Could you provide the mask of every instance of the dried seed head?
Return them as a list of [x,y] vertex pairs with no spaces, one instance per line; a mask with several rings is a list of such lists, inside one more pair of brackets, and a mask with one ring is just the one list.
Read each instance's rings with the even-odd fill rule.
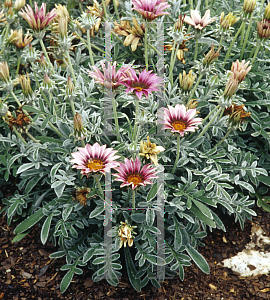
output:
[[179,77],[180,86],[183,91],[190,91],[192,87],[196,77],[196,75],[193,75],[192,71],[191,69],[187,75],[184,69],[183,72],[183,76],[180,72]]
[[85,187],[83,188],[79,188],[72,193],[73,196],[75,197],[72,199],[78,201],[81,205],[86,206],[87,204],[87,196],[90,192],[92,190],[89,188]]
[[207,53],[203,60],[203,65],[209,66],[210,65],[217,59],[220,54],[219,51],[221,50],[221,46],[217,51],[216,53],[214,50],[214,46],[213,43],[211,46],[211,50]]

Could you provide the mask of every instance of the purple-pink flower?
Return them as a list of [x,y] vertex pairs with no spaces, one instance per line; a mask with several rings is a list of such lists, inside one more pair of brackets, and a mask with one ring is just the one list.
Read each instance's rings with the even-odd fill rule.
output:
[[133,6],[134,4],[133,10],[137,11],[141,14],[144,19],[151,21],[160,16],[164,15],[168,15],[171,13],[167,12],[164,12],[165,9],[171,6],[164,0],[132,0]]
[[56,9],[51,10],[46,16],[46,3],[42,3],[40,10],[38,10],[37,2],[35,2],[35,14],[34,12],[30,5],[25,6],[25,11],[23,8],[19,13],[27,22],[31,28],[35,31],[40,31],[47,27],[50,22],[51,21],[52,21],[57,14]]
[[106,145],[100,146],[97,142],[92,146],[88,144],[83,148],[78,148],[78,152],[71,153],[73,159],[69,161],[76,164],[71,167],[80,169],[82,174],[87,176],[90,175],[100,174],[100,173],[105,175],[105,172],[109,172],[111,168],[114,168],[120,165],[116,160],[121,156],[114,155],[117,151],[110,148],[106,148]]
[[144,165],[141,169],[141,164],[139,159],[137,156],[134,162],[132,158],[130,160],[126,158],[125,159],[125,163],[120,163],[120,166],[115,168],[118,172],[118,173],[112,175],[116,176],[115,181],[118,181],[123,182],[120,187],[129,186],[133,189],[134,189],[140,186],[146,186],[146,184],[153,184],[150,179],[157,178],[156,171],[157,170],[150,165],[152,164]]
[[194,118],[197,112],[196,109],[189,109],[187,110],[185,106],[182,104],[183,105],[176,104],[175,108],[171,106],[168,106],[168,110],[166,107],[164,110],[164,121],[165,125],[164,125],[163,129],[170,129],[174,134],[174,132],[178,133],[182,136],[184,136],[185,132],[194,132],[194,130],[199,128],[195,125],[198,125],[202,123],[202,118]]
[[148,71],[144,70],[137,76],[136,72],[132,69],[129,70],[130,74],[130,78],[129,78],[122,84],[127,87],[126,92],[126,93],[130,92],[134,92],[139,99],[141,100],[141,98],[143,94],[148,98],[149,93],[153,92],[154,91],[158,91],[160,90],[156,86],[160,86],[163,80],[162,78],[157,76],[155,73],[150,73],[153,71]]
[[206,11],[204,16],[201,18],[200,12],[197,10],[190,10],[191,18],[187,16],[185,16],[184,21],[188,24],[192,26],[196,29],[202,30],[205,27],[216,19],[217,18],[210,18],[210,10],[208,10]]
[[94,71],[88,71],[89,76],[90,76],[95,79],[96,82],[109,88],[112,87],[112,89],[116,89],[119,85],[125,84],[124,83],[130,76],[130,66],[128,65],[123,66],[116,71],[116,63],[115,61],[111,67],[110,63],[107,68],[104,63],[105,62],[101,62],[102,70],[103,68],[103,74],[97,67],[93,66]]

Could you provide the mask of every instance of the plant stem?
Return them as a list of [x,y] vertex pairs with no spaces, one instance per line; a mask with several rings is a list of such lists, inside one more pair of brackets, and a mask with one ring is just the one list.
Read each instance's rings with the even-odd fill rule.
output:
[[137,122],[139,110],[139,99],[134,100],[136,101],[135,108],[135,119],[134,124],[133,137],[133,141],[135,145],[134,146],[136,151],[136,146],[137,146],[136,142],[137,130]]
[[152,45],[153,44],[148,43],[149,46],[155,51],[156,51],[159,56],[163,55],[156,49],[157,48]]
[[[76,36],[82,41],[80,42],[83,42],[85,46],[86,46],[89,51],[90,51],[88,45],[86,40],[85,42],[85,38],[84,40],[77,32],[75,32]],[[91,47],[92,47],[104,54],[105,54],[105,51],[104,51],[100,48],[96,46],[95,45],[90,43]]]
[[220,39],[219,45],[218,48],[220,48],[224,37],[224,35],[222,35]]
[[54,75],[54,69],[52,64],[48,56],[48,54],[46,50],[45,46],[42,39],[39,39],[40,43],[41,46],[44,54],[48,62],[48,63],[50,66],[52,72]]
[[170,72],[169,77],[171,81],[172,86],[173,84],[173,71],[175,63],[177,57],[177,53],[180,45],[177,44],[176,48],[174,52],[172,66],[172,68],[170,68]]
[[11,93],[13,97],[19,106],[21,106],[22,105],[14,93],[12,89]]
[[135,197],[136,196],[135,191],[136,190],[132,189],[132,207],[134,210],[136,206]]
[[120,19],[118,9],[116,4],[116,0],[113,0],[114,9],[118,20]]
[[79,3],[79,8],[81,12],[82,14],[83,12],[82,6],[80,1]]
[[256,50],[255,52],[252,60],[251,65],[253,65],[258,53],[260,48],[260,43],[259,45],[257,41]]
[[4,37],[4,41],[5,41],[8,35],[9,31],[9,27],[10,27],[9,23],[7,23],[6,28],[5,36]]
[[85,147],[85,143],[83,139],[81,141],[82,147]]
[[21,58],[21,56],[19,56],[18,59],[16,73],[16,77],[18,75],[20,66]]
[[174,56],[176,44],[174,40],[172,51],[171,54],[170,66],[169,71],[169,76],[171,83],[172,85],[173,83],[173,77],[172,75],[174,66],[173,65]]
[[172,173],[173,175],[176,169],[177,164],[179,159],[180,151],[180,134],[178,134],[177,137],[177,148],[176,157],[172,171]]
[[218,144],[217,144],[212,148],[214,149],[220,146],[225,140],[229,135],[231,132],[233,128],[230,128],[226,134],[222,139],[223,140],[220,140]]
[[205,7],[208,7],[208,0],[205,0]]
[[91,65],[94,66],[94,62],[92,52],[91,46],[90,33],[90,29],[88,29],[87,32],[87,38],[88,48],[90,59]]
[[66,56],[68,60],[68,66],[70,70],[71,74],[75,84],[77,85],[77,82],[73,67],[72,66],[71,60],[70,57],[68,49],[66,52]]
[[98,186],[99,192],[100,190],[101,195],[103,195],[103,200],[104,198],[104,192],[102,188],[98,177],[96,176],[94,176],[97,184]]
[[252,22],[252,15],[251,13],[251,18],[249,22],[248,28],[246,34],[245,40],[243,45],[242,48],[241,54],[240,56],[240,60],[242,60],[242,59],[246,45],[249,37],[249,33],[251,28]]
[[105,1],[103,0],[102,1],[103,8],[104,14],[104,15],[105,20],[107,15],[106,8]]
[[116,102],[114,96],[112,96],[112,101],[113,109],[115,124],[116,129],[117,141],[121,142],[120,141],[119,125],[118,120],[116,106]]
[[206,126],[204,128],[200,134],[198,135],[196,139],[198,139],[203,136],[204,133],[209,129],[210,125],[214,122],[215,118],[219,115],[222,109],[222,107],[219,107],[218,111],[216,113]]
[[240,45],[242,45],[244,40],[244,36],[246,23],[243,21],[244,23],[244,25],[241,32],[241,36]]
[[17,129],[13,127],[13,130],[15,133],[23,143],[25,145],[27,145],[27,143],[21,135],[21,133],[20,133],[16,130]]
[[203,74],[202,72],[199,76],[199,77],[194,87],[191,92],[190,97],[189,95],[189,100],[191,100],[194,94],[194,93],[198,86],[203,76]]
[[234,38],[232,41],[228,50],[225,57],[223,67],[225,67],[226,62],[230,54],[232,48],[235,42],[243,27],[245,23],[244,21],[243,21]]
[[146,70],[148,70],[148,41],[147,37],[148,31],[148,25],[145,21],[145,32],[144,37],[145,55],[145,60]]
[[198,39],[196,39],[195,53],[194,56],[194,62],[196,60],[198,52]]

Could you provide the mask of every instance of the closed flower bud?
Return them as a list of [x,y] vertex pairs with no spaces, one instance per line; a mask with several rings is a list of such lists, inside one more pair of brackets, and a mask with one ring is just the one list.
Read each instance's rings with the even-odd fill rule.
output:
[[270,2],[269,2],[265,9],[264,15],[264,19],[266,19],[270,21]]
[[23,94],[27,97],[32,95],[33,92],[31,86],[30,81],[31,83],[28,72],[27,75],[19,75],[18,80],[22,88],[22,90]]
[[220,18],[220,24],[223,30],[227,30],[236,23],[239,19],[234,16],[232,12],[231,12],[227,15],[226,15],[224,19],[224,12],[222,12]]
[[182,31],[183,25],[184,23],[185,15],[183,16],[180,14],[177,21],[176,22],[174,26],[175,30]]
[[74,117],[74,128],[75,132],[80,133],[83,131],[83,123],[81,115],[77,112]]
[[220,54],[219,51],[221,50],[221,46],[216,53],[214,50],[214,46],[212,43],[211,48],[211,50],[207,53],[203,60],[203,65],[209,66],[210,65],[217,59]]
[[225,88],[224,95],[225,98],[231,98],[235,93],[238,87],[239,82],[231,75],[229,78],[229,79]]
[[270,35],[270,21],[269,21],[266,19],[263,20],[259,22],[257,22],[257,34],[260,39],[265,40],[269,39]]
[[60,36],[63,38],[67,36],[68,20],[68,18],[66,17],[60,17],[58,23],[58,28]]
[[2,81],[7,82],[9,81],[9,70],[7,62],[0,62],[0,80],[4,80]]
[[49,78],[48,74],[45,74],[43,83],[44,85],[44,87],[48,88],[52,87],[52,83],[50,78]]
[[258,0],[244,0],[243,7],[243,11],[248,14],[252,13],[254,10],[256,5],[256,1]]
[[183,91],[190,91],[192,87],[196,77],[197,76],[192,74],[192,70],[191,69],[187,75],[184,69],[183,71],[183,76],[180,72],[179,77],[180,86]]
[[14,9],[18,11],[26,5],[26,0],[16,0],[14,5]]
[[9,8],[13,7],[12,6],[12,0],[5,0],[4,3],[4,7]]
[[43,68],[47,66],[47,63],[43,54],[42,52],[40,59],[40,64]]
[[245,78],[248,72],[250,71],[251,67],[252,66],[248,66],[250,62],[250,61],[245,62],[245,60],[242,60],[240,63],[238,59],[237,60],[237,61],[232,63],[231,69],[231,73],[235,79],[239,82],[242,82]]
[[68,95],[72,95],[74,91],[74,86],[73,84],[70,76],[68,76],[67,84],[66,89]]

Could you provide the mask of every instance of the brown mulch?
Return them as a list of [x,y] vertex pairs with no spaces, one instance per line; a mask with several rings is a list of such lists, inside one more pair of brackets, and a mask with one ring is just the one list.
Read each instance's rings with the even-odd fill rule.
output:
[[219,265],[224,258],[228,258],[243,250],[245,245],[250,241],[249,237],[252,223],[259,224],[269,237],[270,231],[270,214],[259,208],[254,208],[258,215],[251,222],[247,222],[243,232],[238,225],[234,223],[234,219],[226,215],[222,218],[228,232],[213,230],[204,240],[206,246],[198,250],[205,257],[211,267],[211,273],[207,275],[201,272],[195,264],[185,269],[185,278],[183,282],[178,278],[164,280],[160,289],[155,288],[149,284],[139,293],[133,290],[126,277],[120,279],[120,283],[116,288],[109,285],[105,280],[94,284],[91,278],[91,272],[84,267],[84,274],[79,276],[75,275],[67,291],[62,295],[59,288],[61,280],[66,272],[60,271],[61,266],[65,263],[65,259],[54,260],[49,258],[49,254],[56,251],[51,242],[43,246],[40,241],[40,230],[37,225],[29,235],[18,243],[11,243],[14,228],[16,224],[8,227],[4,215],[0,216],[0,299],[11,300],[26,300],[33,299],[37,300],[72,299],[80,300],[89,299],[118,299],[127,300],[131,299],[156,300],[169,300],[176,299],[183,300],[206,299],[223,300],[227,299],[240,300],[249,300],[270,299],[270,276],[263,275],[258,277],[242,278],[230,270]]

